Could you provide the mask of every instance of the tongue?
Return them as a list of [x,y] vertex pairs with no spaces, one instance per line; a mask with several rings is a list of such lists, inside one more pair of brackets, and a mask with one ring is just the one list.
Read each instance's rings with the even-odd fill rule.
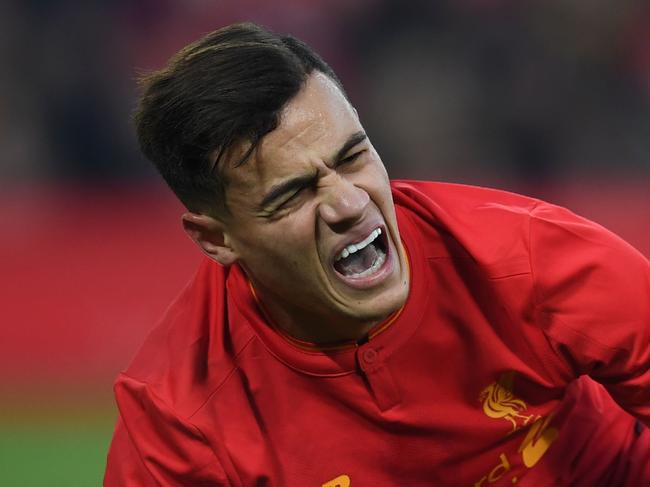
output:
[[375,262],[378,257],[378,254],[374,244],[368,244],[365,248],[354,253],[345,258],[341,259],[334,264],[337,271],[344,275],[348,276],[361,273],[371,267]]

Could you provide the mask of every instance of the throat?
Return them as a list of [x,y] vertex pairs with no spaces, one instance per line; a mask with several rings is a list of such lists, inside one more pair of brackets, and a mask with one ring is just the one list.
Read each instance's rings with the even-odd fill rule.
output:
[[325,314],[311,306],[304,306],[291,301],[284,300],[273,291],[260,285],[254,285],[251,281],[251,289],[255,300],[258,304],[268,324],[287,340],[295,345],[296,339],[303,346],[321,351],[326,350],[331,347],[338,349],[343,345],[355,346],[356,341],[367,335],[372,328],[382,319],[372,319],[360,321],[358,318],[331,314]]
[[372,273],[379,269],[383,263],[386,254],[372,242],[364,248],[350,255],[335,262],[334,267],[339,273],[347,277],[363,277]]

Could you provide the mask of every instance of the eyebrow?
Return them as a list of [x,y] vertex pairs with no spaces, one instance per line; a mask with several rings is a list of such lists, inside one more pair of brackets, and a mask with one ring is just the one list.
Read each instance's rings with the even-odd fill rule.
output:
[[278,184],[271,188],[271,189],[262,200],[259,206],[262,209],[266,207],[271,203],[283,195],[297,189],[310,184],[316,180],[318,174],[314,173],[296,177]]
[[[283,195],[292,191],[313,183],[317,178],[318,174],[306,174],[282,182],[272,187],[268,193],[264,197],[259,205],[260,208],[264,208]],[[333,162],[335,165],[342,160],[347,152],[354,146],[367,139],[366,133],[362,131],[358,131],[350,136],[337,152]]]
[[364,131],[360,131],[351,135],[339,150],[336,155],[334,159],[334,163],[335,165],[343,159],[345,155],[350,149],[358,144],[363,141],[367,139],[367,135]]

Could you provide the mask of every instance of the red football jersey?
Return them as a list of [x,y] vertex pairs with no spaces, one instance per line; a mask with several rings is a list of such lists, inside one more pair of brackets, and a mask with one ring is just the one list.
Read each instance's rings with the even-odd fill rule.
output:
[[207,259],[114,387],[120,414],[108,460],[104,486],[295,486],[354,487],[377,486],[589,486],[650,485],[650,431],[642,423],[650,424],[650,264],[642,255],[610,232],[560,207],[510,193],[462,185],[416,182],[392,183],[400,233],[408,255],[412,287],[404,307],[372,331],[367,341],[325,348],[286,337],[265,316],[242,270],[236,265],[226,269]]

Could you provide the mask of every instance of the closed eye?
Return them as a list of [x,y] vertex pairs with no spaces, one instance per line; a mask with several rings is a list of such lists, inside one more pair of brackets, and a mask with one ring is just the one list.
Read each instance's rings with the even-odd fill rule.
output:
[[299,202],[301,197],[305,194],[305,192],[314,187],[315,181],[314,183],[303,186],[300,187],[280,203],[278,205],[273,212],[277,212],[291,207],[295,204]]
[[298,197],[302,193],[305,188],[306,187],[301,187],[303,188],[300,188],[283,201],[279,206],[278,204],[278,209],[288,205],[289,204]]
[[355,161],[362,154],[367,150],[363,149],[350,155],[346,157],[341,159],[338,164],[339,165],[350,163]]

